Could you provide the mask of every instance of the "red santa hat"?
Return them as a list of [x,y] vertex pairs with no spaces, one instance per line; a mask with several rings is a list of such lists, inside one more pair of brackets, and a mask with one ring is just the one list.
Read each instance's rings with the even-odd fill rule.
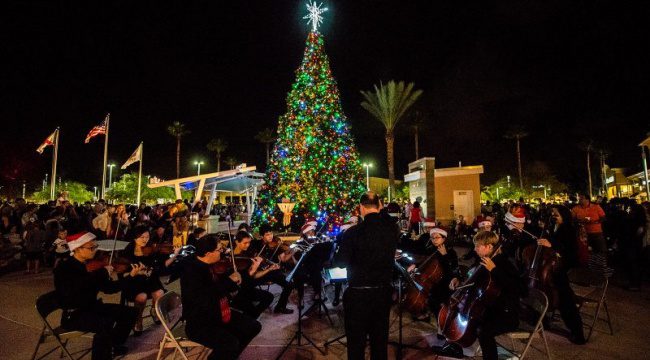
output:
[[525,210],[521,207],[513,207],[507,214],[506,212],[505,218],[506,222],[515,223],[525,223]]
[[71,252],[78,248],[82,246],[86,243],[95,239],[96,237],[95,235],[89,232],[82,232],[67,236],[66,241],[69,248]]
[[350,228],[358,223],[358,217],[356,216],[351,216],[345,223],[340,226],[340,231],[343,232]]
[[488,220],[485,220],[480,222],[479,221],[478,226],[479,228],[483,228],[488,226],[492,226],[492,222]]
[[304,234],[308,233],[310,231],[315,231],[316,229],[315,225],[308,223],[307,223],[303,225],[301,229],[301,233]]
[[308,219],[307,217],[305,224],[313,225],[315,228],[318,225],[317,220],[313,217],[309,217]]
[[435,227],[436,225],[435,221],[434,220],[429,218],[425,218],[423,225],[425,227]]
[[429,232],[431,236],[432,236],[437,233],[446,238],[448,234],[447,233],[444,229],[440,228],[433,227]]

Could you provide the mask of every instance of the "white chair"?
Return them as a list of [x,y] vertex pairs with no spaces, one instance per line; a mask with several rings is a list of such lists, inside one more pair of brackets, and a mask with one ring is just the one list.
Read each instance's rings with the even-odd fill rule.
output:
[[159,351],[156,360],[160,360],[164,349],[170,348],[174,349],[173,359],[175,359],[176,353],[180,353],[184,360],[188,360],[186,353],[187,349],[195,347],[203,347],[197,358],[201,358],[204,353],[209,353],[204,346],[188,339],[185,333],[185,324],[182,320],[182,308],[181,297],[176,292],[170,291],[163,295],[156,303],[155,307],[156,313],[165,331],[159,347]]
[[[504,334],[511,339],[512,349],[505,349],[517,356],[519,360],[523,359],[531,346],[533,340],[536,336],[540,336],[543,340],[547,359],[551,359],[550,353],[542,322],[548,308],[548,299],[542,291],[535,289],[529,289],[529,293],[527,297],[521,300],[521,308],[519,330]],[[525,346],[522,352],[518,353],[516,349],[515,339],[525,341]]]

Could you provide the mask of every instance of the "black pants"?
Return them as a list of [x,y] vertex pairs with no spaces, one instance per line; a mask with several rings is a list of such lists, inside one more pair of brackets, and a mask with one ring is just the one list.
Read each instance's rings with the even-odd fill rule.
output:
[[271,282],[278,285],[282,287],[282,291],[280,295],[279,299],[276,305],[276,308],[282,309],[286,308],[289,296],[293,288],[292,284],[288,283],[286,280],[286,276],[279,270],[275,270],[268,273],[264,276],[260,278],[255,280],[255,285],[262,285],[268,282]]
[[99,303],[91,309],[85,310],[76,310],[68,315],[64,312],[61,322],[63,328],[67,330],[74,330],[94,332],[92,348],[92,359],[97,360],[112,359],[112,346],[120,345],[125,342],[135,323],[138,315],[138,310],[132,307],[115,304],[107,304]]
[[261,330],[261,324],[252,318],[236,311],[231,311],[231,321],[227,324],[204,326],[200,326],[203,324],[192,324],[188,322],[186,326],[186,331],[189,339],[214,350],[207,359],[212,360],[222,359],[227,360],[237,359],[241,352],[245,349],[248,344]]
[[270,306],[274,299],[274,297],[270,292],[253,287],[245,287],[240,290],[232,301],[232,306],[240,310],[245,314],[255,319]]
[[566,271],[561,271],[556,273],[553,280],[558,294],[559,305],[558,309],[565,324],[575,338],[584,338],[583,329],[583,325],[581,317],[575,303],[575,295],[570,286],[568,277]]
[[347,336],[347,354],[349,360],[363,360],[365,351],[366,341],[366,337],[370,339],[371,360],[382,360],[387,359],[387,353],[389,326],[389,318],[392,299],[393,287],[388,287],[369,289],[358,289],[348,287],[344,293],[343,298],[346,338]]
[[497,347],[495,338],[497,335],[516,330],[519,322],[517,311],[510,311],[506,312],[502,311],[494,311],[491,309],[487,309],[482,320],[478,328],[478,339],[481,347],[483,359],[488,360],[497,360],[498,356]]

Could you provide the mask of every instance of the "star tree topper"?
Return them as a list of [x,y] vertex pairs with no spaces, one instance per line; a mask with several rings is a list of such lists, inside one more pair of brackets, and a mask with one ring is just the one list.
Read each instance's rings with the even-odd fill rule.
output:
[[316,5],[316,3],[312,1],[305,5],[310,13],[302,18],[304,19],[308,19],[307,23],[312,25],[312,31],[315,32],[318,30],[318,26],[322,23],[323,17],[321,14],[328,10],[328,8],[322,8],[322,3]]

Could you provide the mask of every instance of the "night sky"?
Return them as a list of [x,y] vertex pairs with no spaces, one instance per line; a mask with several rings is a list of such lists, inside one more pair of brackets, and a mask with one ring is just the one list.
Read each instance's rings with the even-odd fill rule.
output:
[[[420,156],[436,156],[438,167],[480,164],[485,166],[484,184],[507,174],[516,175],[515,143],[502,137],[511,124],[523,124],[530,134],[521,144],[524,166],[538,160],[547,164],[559,179],[578,189],[586,183],[585,155],[577,144],[591,138],[611,153],[608,163],[613,167],[628,167],[630,172],[641,171],[639,144],[650,129],[649,113],[650,37],[647,7],[618,1],[347,1],[324,1],[329,8],[321,29],[346,114],[362,158],[376,164],[372,175],[387,176],[383,126],[362,110],[360,90],[368,90],[380,81],[405,80],[425,91],[417,105],[428,123],[420,135]],[[1,68],[0,145],[1,194],[27,179],[29,188],[36,188],[50,169],[51,148],[39,156],[34,150],[57,126],[61,126],[59,173],[66,179],[79,180],[91,186],[100,185],[103,148],[101,136],[84,145],[85,134],[111,112],[109,159],[120,166],[143,139],[144,143],[144,172],[168,179],[175,175],[175,141],[165,130],[172,121],[184,122],[193,133],[183,140],[181,175],[195,174],[194,159],[208,161],[201,172],[216,171],[216,159],[204,146],[212,138],[222,137],[230,143],[225,155],[264,169],[265,149],[253,136],[265,127],[276,127],[278,118],[287,110],[285,100],[301,60],[309,27],[304,19],[305,1],[244,1],[160,2],[110,1],[60,5],[54,1],[5,1],[0,7]],[[401,124],[396,140],[396,173],[400,179],[416,156],[408,117]]]

